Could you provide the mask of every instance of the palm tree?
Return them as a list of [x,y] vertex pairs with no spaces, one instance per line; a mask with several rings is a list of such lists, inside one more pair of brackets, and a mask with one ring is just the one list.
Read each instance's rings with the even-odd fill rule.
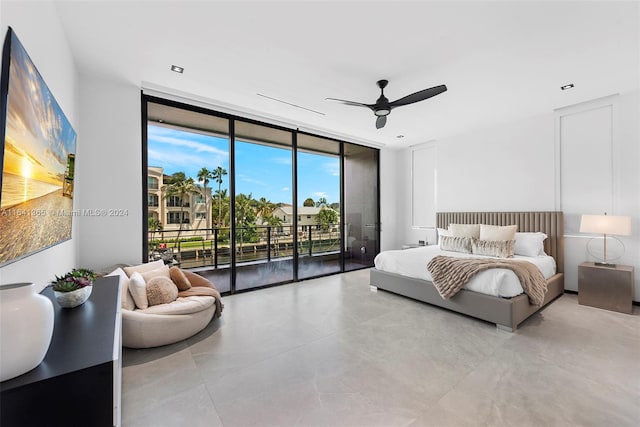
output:
[[176,240],[178,242],[183,227],[184,211],[185,200],[188,200],[192,195],[199,194],[201,191],[192,178],[185,178],[184,173],[179,172],[171,176],[170,184],[164,185],[161,189],[163,195],[163,199],[174,196],[179,198],[180,204],[180,213],[178,234]]
[[[218,227],[224,227],[227,223],[229,211],[228,206],[229,208],[229,198],[227,193],[227,189],[215,190],[215,197],[222,202],[221,204],[222,210],[221,208],[221,213],[219,209],[220,221],[220,224],[218,224]],[[213,205],[212,210],[213,212]]]
[[268,216],[270,216],[273,211],[276,207],[276,205],[264,197],[262,197],[256,201],[255,205],[256,211],[257,216],[258,216],[264,220],[266,220]]
[[155,250],[157,245],[158,244],[154,242],[155,238],[155,233],[162,230],[162,223],[157,219],[153,217],[148,217],[148,230],[151,234],[150,249]]
[[[220,196],[221,186],[223,180],[223,176],[227,176],[227,171],[219,165],[218,167],[211,172],[211,178],[215,180],[218,184],[218,195]],[[221,221],[222,203],[222,198],[220,197],[218,199],[219,203],[218,210],[218,227]]]
[[205,199],[206,219],[206,229],[207,227],[206,236],[208,240],[209,230],[211,227],[211,210],[209,206],[209,199],[207,191],[207,184],[209,183],[209,179],[212,178],[212,172],[205,167],[203,167],[197,174],[198,182],[203,182],[204,195]]
[[327,205],[327,201],[325,197],[320,197],[322,198],[319,198],[315,205],[316,207],[320,207],[319,208]]
[[256,233],[255,220],[256,220],[254,208],[255,201],[252,197],[251,192],[247,195],[241,193],[236,196],[235,205],[235,220],[236,228],[240,230],[236,232],[240,239],[240,254],[243,255],[243,246],[245,239],[250,240],[255,237]]

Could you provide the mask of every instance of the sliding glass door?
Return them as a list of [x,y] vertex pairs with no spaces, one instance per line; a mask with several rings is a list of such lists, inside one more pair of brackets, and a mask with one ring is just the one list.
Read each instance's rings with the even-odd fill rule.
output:
[[165,100],[144,96],[143,116],[147,125],[144,130],[143,169],[144,237],[143,258],[150,261],[161,259],[167,264],[195,271],[213,281],[221,292],[235,292],[373,266],[373,257],[379,252],[378,150],[262,123]]
[[325,138],[299,133],[297,137],[297,186],[298,225],[296,234],[298,241],[298,278],[303,279],[342,271],[341,270],[340,249],[341,245],[340,220],[340,143]]
[[204,271],[222,293],[231,290],[229,235],[229,135],[229,119],[223,118],[158,103],[147,102],[146,194],[147,229],[145,241],[145,251],[149,261],[161,259],[168,265],[178,265],[183,268]]
[[235,121],[235,205],[235,263],[236,267],[235,290],[244,290],[293,280],[293,246],[292,239],[294,226],[291,215],[287,214],[292,205],[292,132],[285,131],[242,121]]

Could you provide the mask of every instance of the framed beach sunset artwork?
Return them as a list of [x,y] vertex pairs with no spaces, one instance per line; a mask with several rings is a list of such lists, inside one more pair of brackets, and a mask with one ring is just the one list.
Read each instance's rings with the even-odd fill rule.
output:
[[76,133],[13,30],[9,27],[3,48],[0,93],[0,130],[3,143],[2,156],[2,174],[0,184],[0,266],[17,260],[62,242],[71,238],[71,231],[73,212],[73,184],[75,160]]

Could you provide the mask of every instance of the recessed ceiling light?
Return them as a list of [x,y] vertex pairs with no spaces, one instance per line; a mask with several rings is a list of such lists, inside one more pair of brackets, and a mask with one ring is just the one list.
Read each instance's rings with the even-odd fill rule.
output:
[[567,90],[573,88],[574,88],[574,84],[572,83],[570,84],[564,85],[560,87],[562,91],[563,90]]
[[179,66],[173,65],[171,65],[171,71],[173,71],[182,74],[184,70],[184,68]]
[[405,137],[404,135],[400,134],[401,135],[397,135],[396,138],[401,139]]

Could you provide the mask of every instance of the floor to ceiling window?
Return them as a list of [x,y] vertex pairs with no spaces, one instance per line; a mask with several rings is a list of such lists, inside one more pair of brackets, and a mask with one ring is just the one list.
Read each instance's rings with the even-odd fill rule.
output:
[[379,252],[378,150],[253,121],[144,95],[142,112],[147,124],[143,132],[144,220],[144,257],[150,260],[162,259],[165,263],[196,271],[212,280],[221,292],[235,292],[371,266],[374,256]]
[[341,271],[340,194],[340,143],[325,138],[299,133],[297,137],[297,184],[298,228],[296,234],[298,241],[298,278],[302,279]]
[[235,121],[235,175],[235,222],[236,290],[242,290],[294,280],[291,236],[293,232],[293,224],[290,217],[283,213],[287,207],[292,207],[292,133],[242,121]]
[[158,103],[147,102],[147,148],[146,152],[147,214],[146,252],[149,260],[163,259],[166,263],[192,269],[213,268],[217,270],[215,284],[222,293],[231,290],[230,261],[229,180],[229,119],[186,110]]

